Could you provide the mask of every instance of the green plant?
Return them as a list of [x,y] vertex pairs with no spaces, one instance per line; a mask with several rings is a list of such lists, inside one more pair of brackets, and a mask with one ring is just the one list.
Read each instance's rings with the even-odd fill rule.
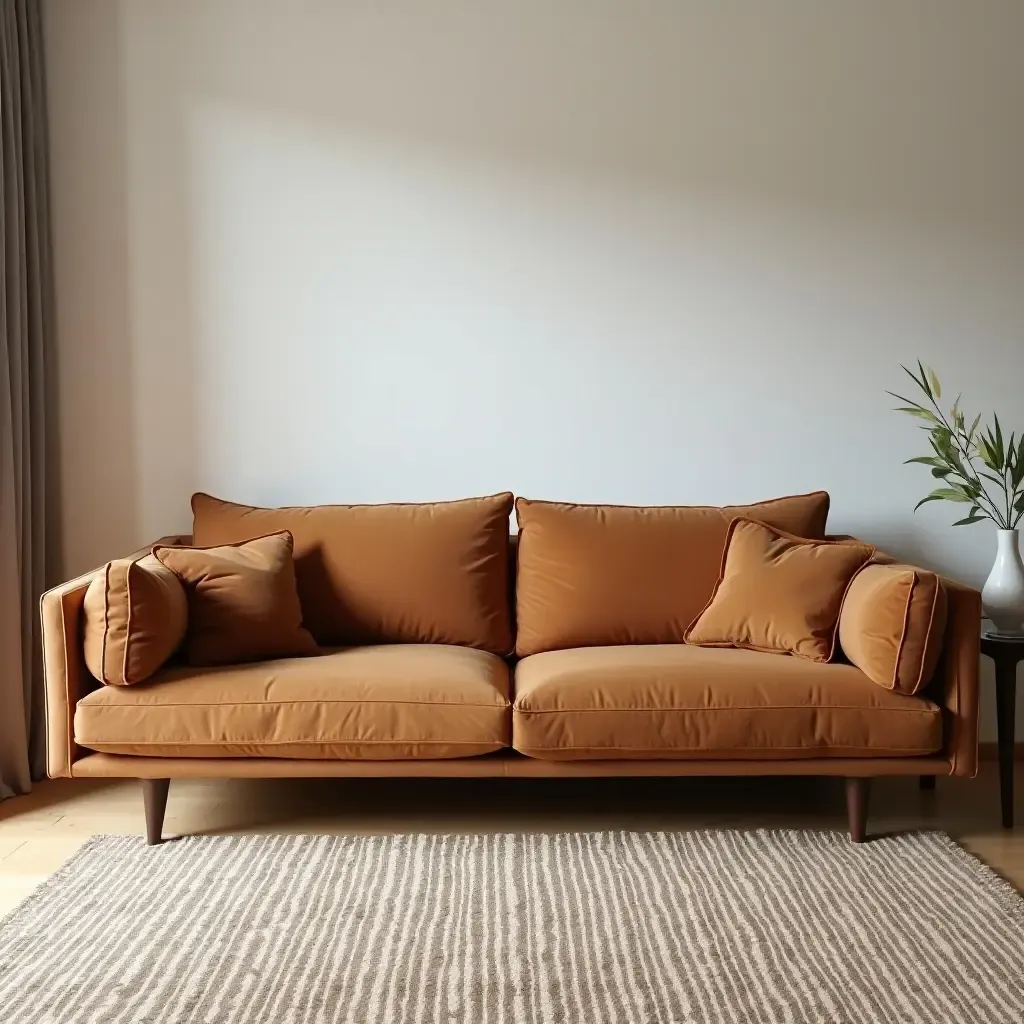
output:
[[958,397],[947,415],[938,404],[942,394],[940,382],[934,370],[925,367],[918,361],[919,376],[906,367],[902,367],[927,399],[927,404],[917,403],[892,392],[886,392],[904,404],[896,410],[924,421],[920,427],[926,431],[933,454],[906,460],[930,467],[932,476],[943,481],[943,486],[937,488],[915,505],[915,511],[927,502],[943,500],[970,505],[970,513],[953,525],[966,525],[989,519],[1001,529],[1015,529],[1024,517],[1024,432],[1017,442],[1013,433],[1005,440],[998,416],[993,414],[993,425],[980,427],[981,415],[976,416],[968,429]]

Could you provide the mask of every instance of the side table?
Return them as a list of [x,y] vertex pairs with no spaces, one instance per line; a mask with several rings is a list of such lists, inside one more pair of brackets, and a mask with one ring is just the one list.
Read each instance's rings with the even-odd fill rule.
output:
[[1006,636],[990,632],[983,632],[981,640],[981,652],[993,660],[995,668],[997,707],[997,728],[1002,822],[1003,828],[1013,828],[1016,691],[1017,664],[1024,659],[1024,636]]

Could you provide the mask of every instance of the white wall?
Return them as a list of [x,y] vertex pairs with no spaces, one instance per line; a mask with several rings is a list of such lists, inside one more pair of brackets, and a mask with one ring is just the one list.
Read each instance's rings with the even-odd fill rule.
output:
[[824,486],[834,495],[831,526],[980,583],[994,551],[990,528],[949,529],[956,510],[936,504],[910,514],[931,479],[901,461],[922,451],[922,436],[891,411],[885,388],[904,388],[899,361],[930,361],[969,409],[993,409],[1024,430],[1024,4],[1016,0],[773,0],[631,0],[401,0],[282,3],[277,0],[49,0],[47,17],[68,572],[77,571],[188,523],[193,488],[260,503],[441,499],[508,488],[526,496],[642,503],[735,502]]

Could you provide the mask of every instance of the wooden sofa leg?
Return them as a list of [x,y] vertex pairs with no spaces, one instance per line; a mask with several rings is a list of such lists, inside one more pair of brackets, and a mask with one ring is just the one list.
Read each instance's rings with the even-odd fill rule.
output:
[[870,788],[870,778],[846,778],[846,797],[848,818],[851,840],[855,843],[865,842]]
[[919,785],[921,790],[926,791],[934,791],[936,788],[936,775],[925,775],[919,777]]
[[162,830],[170,779],[150,779],[146,778],[141,780],[143,789],[146,823],[147,845],[156,845],[162,843]]

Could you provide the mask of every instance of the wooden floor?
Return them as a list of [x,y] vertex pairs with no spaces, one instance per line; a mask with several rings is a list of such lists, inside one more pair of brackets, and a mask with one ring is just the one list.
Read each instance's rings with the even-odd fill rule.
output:
[[[502,779],[454,780],[246,780],[176,781],[171,786],[164,834],[463,832],[627,829],[752,828],[846,828],[841,779],[713,779],[520,780]],[[133,780],[58,780],[39,783],[31,794],[0,803],[0,914],[6,913],[59,866],[92,834],[144,834],[141,786]],[[975,780],[940,779],[935,793],[920,793],[915,779],[881,779],[874,784],[869,829],[873,834],[913,828],[943,829],[1024,892],[1024,801],[1017,799],[1018,828],[1006,832],[999,827],[998,788],[994,764],[986,763]],[[1017,795],[1024,793],[1024,763],[1018,767]]]

